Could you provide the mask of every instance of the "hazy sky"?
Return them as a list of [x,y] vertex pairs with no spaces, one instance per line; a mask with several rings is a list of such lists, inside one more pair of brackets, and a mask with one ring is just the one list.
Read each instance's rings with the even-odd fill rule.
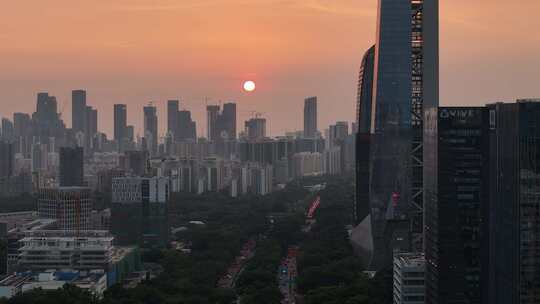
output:
[[[269,119],[268,127],[272,134],[302,128],[303,98],[312,95],[319,96],[319,129],[337,120],[353,121],[358,69],[362,55],[374,42],[377,0],[57,0],[18,0],[4,2],[0,11],[0,114],[6,117],[17,111],[34,112],[37,91],[47,91],[58,98],[67,126],[71,125],[71,89],[87,88],[89,104],[98,108],[100,129],[111,135],[113,103],[128,103],[128,119],[141,131],[142,106],[151,101],[158,105],[161,132],[165,131],[166,99],[177,98],[181,100],[181,106],[194,112],[200,133],[206,123],[205,97],[212,103],[234,100],[239,104],[239,126],[255,109]],[[478,105],[486,102],[540,96],[540,19],[536,16],[540,9],[540,0],[441,0],[441,105]],[[256,93],[246,94],[241,91],[242,81],[252,79],[258,84]]]

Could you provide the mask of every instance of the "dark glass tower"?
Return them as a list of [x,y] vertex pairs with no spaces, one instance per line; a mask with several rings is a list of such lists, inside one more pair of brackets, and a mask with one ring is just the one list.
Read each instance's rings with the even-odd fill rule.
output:
[[426,303],[482,303],[482,290],[486,281],[486,268],[487,250],[486,211],[488,207],[489,165],[489,119],[487,107],[442,107],[432,109],[426,112],[424,140],[424,174],[430,178],[424,179],[425,221],[426,290]]
[[489,287],[487,303],[494,304],[526,304],[539,303],[540,299],[540,159],[540,100],[532,101],[521,100],[516,103],[506,104],[500,103],[489,105],[490,133],[490,167],[494,171],[490,176],[490,200],[488,225],[489,229]]
[[208,106],[207,107],[207,139],[210,141],[216,141],[219,137],[219,124],[220,106],[218,105],[210,105]]
[[127,137],[127,106],[124,104],[114,104],[114,139],[116,142],[120,151],[123,151],[123,146],[124,142]]
[[83,153],[83,149],[79,147],[69,148],[71,147],[60,147],[60,153],[59,157],[60,165],[59,172],[60,176],[60,187],[80,187],[84,186],[84,172]]
[[8,142],[0,141],[0,178],[9,177],[13,175],[14,155],[14,153],[13,144]]
[[236,116],[237,118],[236,111],[237,111],[235,103],[225,103],[223,106],[223,110],[221,116],[221,128],[225,133],[226,139],[236,139],[236,127],[237,123]]
[[422,250],[423,210],[423,114],[425,110],[438,106],[438,0],[380,0],[374,62],[373,95],[371,108],[370,169],[370,204],[375,259],[370,264],[370,269],[378,269],[391,263],[392,251],[390,236],[395,234],[387,229],[394,225],[387,225],[390,221],[409,220],[412,234],[412,242],[414,250]]
[[304,104],[304,137],[312,139],[312,138],[316,138],[318,130],[317,125],[317,97],[310,97],[305,99]]
[[86,123],[86,91],[84,90],[73,90],[72,93],[72,128],[75,133],[80,132],[85,132],[87,126]]
[[173,138],[177,139],[179,135],[179,126],[178,119],[179,113],[178,115],[179,109],[179,101],[177,100],[168,100],[167,107],[167,123],[168,129],[167,127],[168,132],[172,134]]
[[[357,106],[357,124],[359,127],[356,139],[356,194],[353,212],[353,217],[355,224],[360,224],[370,214],[369,199],[369,166],[370,168],[369,157],[370,151],[369,147],[371,116],[371,108],[373,93],[373,77],[374,65],[375,47],[373,46],[365,53],[361,64],[358,83]],[[371,238],[371,234],[367,234],[367,237]],[[370,221],[368,226],[371,226]]]
[[146,140],[151,156],[155,156],[157,154],[158,136],[158,124],[157,109],[154,105],[144,106],[143,112],[144,110],[144,136]]

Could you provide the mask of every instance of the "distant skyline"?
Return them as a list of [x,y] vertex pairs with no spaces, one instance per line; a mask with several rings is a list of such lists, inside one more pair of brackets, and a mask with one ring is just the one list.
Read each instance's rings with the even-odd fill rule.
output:
[[[198,134],[202,136],[206,120],[205,97],[212,103],[233,101],[238,103],[238,127],[255,111],[263,113],[268,120],[268,129],[271,136],[303,128],[303,101],[308,96],[318,96],[319,127],[321,131],[337,120],[353,121],[358,72],[362,55],[374,43],[377,0],[256,0],[213,0],[151,1],[129,0],[103,1],[31,0],[6,2],[0,14],[0,116],[11,118],[13,112],[34,112],[37,92],[46,91],[57,97],[66,124],[71,127],[71,90],[87,89],[87,103],[99,110],[99,129],[113,138],[113,103],[128,104],[128,123],[136,125],[136,132],[142,134],[143,107],[152,100],[158,108],[160,135],[166,131],[166,104],[168,99],[180,99],[180,107],[191,110],[198,126]],[[522,0],[518,4],[501,0],[441,1],[441,105],[480,105],[488,102],[512,100],[540,96],[538,81],[540,77],[540,37],[533,32],[540,24],[535,14],[540,10],[540,1]],[[244,80],[254,80],[258,88],[254,93],[247,94],[242,89]]]

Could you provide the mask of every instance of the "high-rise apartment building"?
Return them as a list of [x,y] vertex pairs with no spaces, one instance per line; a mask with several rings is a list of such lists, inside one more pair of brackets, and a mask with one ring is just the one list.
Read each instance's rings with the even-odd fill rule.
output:
[[487,220],[489,179],[490,175],[489,160],[489,113],[486,107],[442,107],[430,109],[426,112],[425,121],[424,150],[424,172],[429,178],[424,179],[424,191],[426,279],[426,303],[484,303],[482,294],[487,286],[487,281],[488,233],[485,224]]
[[223,141],[227,140],[236,139],[236,103],[225,103],[222,111],[220,105],[207,105],[207,139],[214,142],[217,141]]
[[84,156],[83,149],[79,147],[60,147],[59,162],[60,167],[59,172],[59,183],[61,187],[80,187],[84,186]]
[[151,156],[155,156],[157,154],[158,138],[158,124],[157,109],[154,105],[149,105],[144,107],[143,112],[144,110],[144,136],[146,140],[148,147],[146,147],[149,151]]
[[245,133],[248,139],[253,140],[257,140],[264,139],[266,136],[266,119],[257,117],[258,118],[253,118],[245,122]]
[[178,112],[178,125],[179,123],[178,137],[177,139],[181,141],[190,140],[197,140],[196,126],[196,122],[192,120],[191,113],[192,112],[185,110]]
[[310,97],[305,99],[304,104],[304,138],[313,138],[317,137],[318,132],[317,123],[317,97]]

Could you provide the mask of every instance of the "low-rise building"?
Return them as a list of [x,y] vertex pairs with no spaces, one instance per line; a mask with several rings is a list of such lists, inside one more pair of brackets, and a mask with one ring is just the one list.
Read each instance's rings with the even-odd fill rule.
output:
[[79,232],[63,230],[41,230],[28,233],[20,242],[24,245],[19,249],[19,266],[23,269],[31,270],[64,269],[86,270],[101,269],[106,269],[111,262],[113,250],[113,236],[107,231],[90,230]]
[[425,303],[424,296],[425,298],[425,256],[421,253],[403,253],[394,255],[393,270],[393,304],[421,304]]

